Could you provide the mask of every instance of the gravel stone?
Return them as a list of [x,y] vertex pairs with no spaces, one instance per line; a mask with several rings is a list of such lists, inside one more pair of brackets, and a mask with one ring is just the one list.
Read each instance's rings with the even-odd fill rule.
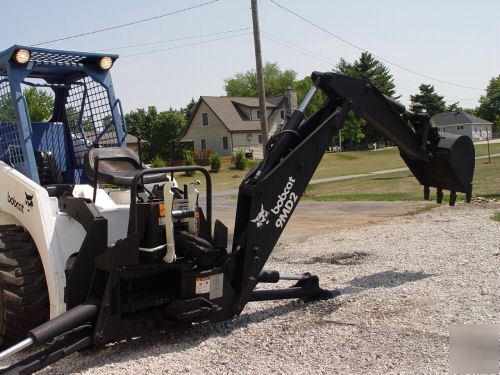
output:
[[203,323],[184,330],[149,333],[70,356],[43,370],[46,374],[131,374],[170,373],[174,374],[239,373],[305,374],[314,373],[390,373],[435,374],[448,372],[449,326],[458,323],[499,323],[499,277],[500,223],[491,219],[492,213],[500,210],[500,204],[491,201],[471,204],[459,203],[454,207],[444,206],[412,215],[390,219],[386,223],[352,228],[298,242],[284,243],[277,247],[265,268],[287,273],[310,272],[319,275],[322,286],[343,293],[335,299],[305,304],[299,301],[262,302],[248,304],[242,314],[231,321],[215,324]]

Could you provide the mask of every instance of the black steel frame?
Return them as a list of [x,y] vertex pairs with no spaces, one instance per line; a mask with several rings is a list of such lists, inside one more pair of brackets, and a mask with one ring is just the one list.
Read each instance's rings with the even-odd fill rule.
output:
[[[429,197],[429,186],[438,187],[438,200],[442,199],[442,188],[450,189],[452,200],[456,197],[456,190],[471,194],[474,149],[472,143],[457,136],[440,137],[429,126],[428,117],[411,114],[400,105],[385,97],[367,81],[343,76],[333,73],[312,73],[313,83],[327,94],[328,99],[324,106],[308,119],[304,119],[303,105],[297,109],[283,127],[268,143],[268,153],[260,165],[246,176],[239,188],[232,252],[210,270],[202,271],[189,261],[177,264],[156,263],[146,264],[139,263],[138,252],[139,243],[137,201],[138,186],[145,175],[199,170],[205,177],[207,186],[206,203],[208,237],[212,239],[212,186],[209,173],[200,166],[171,167],[141,170],[136,173],[131,186],[131,199],[128,237],[103,251],[99,249],[82,249],[82,263],[94,263],[94,272],[88,288],[86,301],[29,333],[37,342],[44,343],[49,335],[39,333],[50,331],[52,336],[65,335],[69,326],[77,327],[88,322],[93,329],[91,341],[79,337],[67,344],[69,349],[81,342],[97,345],[117,337],[131,327],[135,323],[117,319],[111,312],[116,301],[115,291],[121,277],[138,278],[162,272],[176,271],[185,277],[185,282],[194,284],[194,277],[223,274],[223,296],[212,301],[202,296],[190,299],[176,296],[167,304],[179,308],[178,321],[162,321],[156,311],[149,312],[161,324],[180,325],[204,320],[217,321],[227,320],[241,313],[247,302],[277,299],[298,298],[315,299],[330,298],[339,294],[320,288],[317,276],[306,274],[297,276],[281,275],[275,271],[262,271],[265,264],[329,145],[333,135],[342,127],[350,110],[370,121],[400,148],[401,155],[419,182],[424,185],[424,196]],[[66,211],[78,220],[77,210],[88,212],[81,219],[89,235],[100,220],[91,201],[69,204]],[[254,290],[258,283],[275,283],[282,279],[298,281],[294,286],[282,289]],[[75,300],[83,299],[80,293]],[[458,152],[463,158],[454,157]]]

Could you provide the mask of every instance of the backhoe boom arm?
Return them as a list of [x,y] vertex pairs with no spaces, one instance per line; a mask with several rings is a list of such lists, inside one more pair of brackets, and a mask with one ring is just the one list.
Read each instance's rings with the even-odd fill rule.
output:
[[[368,81],[332,73],[322,73],[314,72],[311,77],[314,85],[303,104],[296,110],[284,125],[269,141],[267,156],[256,169],[247,175],[240,186],[234,235],[233,248],[236,259],[236,271],[231,284],[236,292],[233,313],[239,314],[249,300],[258,281],[260,272],[279,238],[335,134],[342,128],[350,111],[372,123],[385,137],[398,146],[402,157],[416,178],[424,187],[424,195],[428,195],[429,186],[438,188],[438,200],[443,188],[451,191],[450,204],[454,204],[457,191],[465,193],[469,201],[472,190],[472,179],[474,167],[474,147],[469,137],[449,134],[439,135],[435,128],[431,128],[428,114],[417,115],[405,110],[404,106],[385,96]],[[308,119],[304,119],[303,111],[316,89],[321,89],[328,98],[324,106]]]

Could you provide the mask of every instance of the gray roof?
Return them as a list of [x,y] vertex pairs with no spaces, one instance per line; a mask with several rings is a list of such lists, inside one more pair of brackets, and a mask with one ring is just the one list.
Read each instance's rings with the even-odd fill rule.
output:
[[493,124],[490,122],[485,120],[467,113],[461,110],[453,112],[440,113],[433,116],[431,118],[432,123],[436,126],[458,125],[473,124]]
[[[226,128],[231,132],[256,132],[261,130],[260,124],[260,120],[250,120],[243,111],[237,107],[259,108],[258,97],[251,97],[201,96],[193,111],[193,115],[197,111],[200,104],[204,101],[219,119]],[[266,97],[266,107],[268,110],[268,118],[272,115],[274,111],[279,110],[285,106],[286,101],[284,96]],[[182,139],[187,132],[194,117],[192,115],[185,128],[183,133],[178,139]]]
[[[244,113],[238,109],[238,104],[242,106],[253,108],[259,108],[258,97],[224,97],[202,96],[199,102],[204,101],[230,132],[237,132],[260,131],[261,127],[259,120],[249,120]],[[281,100],[276,102],[276,96],[267,100],[266,101],[266,108],[269,109],[268,114],[268,118],[272,113],[273,111],[279,108],[277,104],[281,104]]]

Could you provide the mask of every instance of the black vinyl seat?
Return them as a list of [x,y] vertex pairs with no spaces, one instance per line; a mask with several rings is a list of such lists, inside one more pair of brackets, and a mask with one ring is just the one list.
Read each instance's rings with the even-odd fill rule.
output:
[[[84,159],[84,167],[87,178],[94,182],[95,174],[95,157],[99,159],[98,166],[97,183],[113,184],[119,186],[127,187],[131,186],[134,177],[137,171],[141,170],[141,165],[138,155],[128,148],[116,147],[102,147],[98,148],[93,148],[86,153]],[[167,175],[162,173],[143,176],[144,184],[165,182],[168,178]]]

